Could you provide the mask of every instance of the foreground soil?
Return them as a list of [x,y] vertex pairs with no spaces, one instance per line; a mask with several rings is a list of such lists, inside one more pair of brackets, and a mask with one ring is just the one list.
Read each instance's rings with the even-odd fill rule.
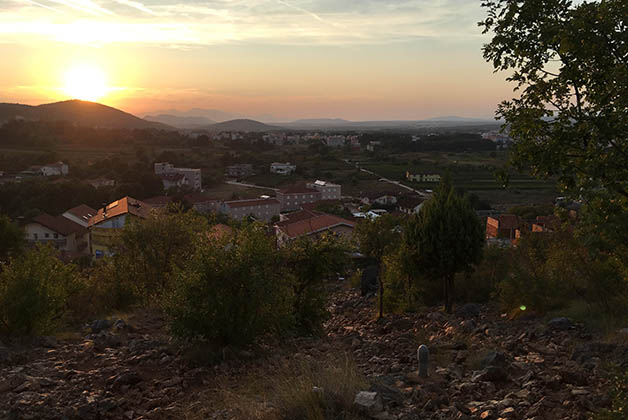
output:
[[[0,419],[163,419],[197,418],[218,419],[265,418],[277,408],[267,389],[281,370],[295,361],[331,364],[349,360],[365,381],[366,388],[379,394],[384,406],[375,413],[364,414],[364,418],[399,419],[588,419],[599,409],[610,406],[608,368],[614,365],[628,367],[628,344],[608,342],[567,319],[546,320],[531,317],[512,320],[491,308],[472,304],[461,306],[456,314],[448,315],[434,309],[412,314],[375,320],[373,300],[362,297],[355,291],[343,289],[334,293],[330,309],[332,316],[325,326],[325,336],[321,338],[298,338],[267,342],[242,350],[176,342],[166,332],[164,319],[155,312],[137,312],[118,322],[105,320],[91,323],[75,337],[62,340],[44,336],[30,341],[0,343]],[[431,352],[428,378],[418,378],[416,350],[419,344],[426,344]]]

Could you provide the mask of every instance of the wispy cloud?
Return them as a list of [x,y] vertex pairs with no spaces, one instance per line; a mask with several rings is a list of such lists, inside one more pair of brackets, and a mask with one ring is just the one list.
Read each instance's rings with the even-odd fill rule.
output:
[[[346,1],[330,0],[141,0],[19,0],[18,8],[2,8],[2,4],[9,0],[0,0],[0,42],[18,42],[22,39],[43,38],[72,43],[138,43],[185,47],[235,42],[335,45],[358,44],[380,44],[429,38],[466,40],[480,35],[474,23],[482,16],[479,4],[466,0],[399,0],[395,1],[373,0]],[[64,11],[64,16],[53,12]]]

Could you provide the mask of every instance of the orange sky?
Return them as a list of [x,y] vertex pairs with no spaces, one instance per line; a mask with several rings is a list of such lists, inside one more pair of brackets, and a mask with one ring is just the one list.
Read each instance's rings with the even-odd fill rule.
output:
[[98,95],[98,101],[141,115],[155,110],[202,108],[217,109],[245,116],[266,116],[267,120],[338,117],[355,120],[380,119],[416,119],[447,115],[491,118],[498,102],[511,96],[512,90],[481,56],[481,45],[489,39],[482,36],[476,24],[483,12],[477,3],[466,0],[398,1],[365,0],[340,2],[336,0],[221,0],[200,2],[159,0],[144,2],[126,0],[0,0],[0,101],[36,104],[70,98],[76,92],[95,93],[99,83],[105,86],[104,96]]

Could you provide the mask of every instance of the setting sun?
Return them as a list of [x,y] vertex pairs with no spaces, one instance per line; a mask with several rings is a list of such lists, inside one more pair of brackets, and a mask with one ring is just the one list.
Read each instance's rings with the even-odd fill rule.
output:
[[64,93],[74,99],[78,99],[92,101],[96,101],[100,99],[108,93],[108,88],[106,82],[104,73],[100,69],[89,66],[80,66],[70,69],[65,75],[65,83],[63,89]]

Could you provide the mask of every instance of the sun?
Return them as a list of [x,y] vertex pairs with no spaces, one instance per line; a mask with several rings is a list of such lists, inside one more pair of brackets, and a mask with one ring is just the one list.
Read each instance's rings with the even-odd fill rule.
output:
[[77,99],[91,101],[97,101],[106,95],[109,90],[104,73],[99,68],[86,65],[73,67],[65,73],[65,77],[63,90],[65,94],[69,96],[73,99]]

